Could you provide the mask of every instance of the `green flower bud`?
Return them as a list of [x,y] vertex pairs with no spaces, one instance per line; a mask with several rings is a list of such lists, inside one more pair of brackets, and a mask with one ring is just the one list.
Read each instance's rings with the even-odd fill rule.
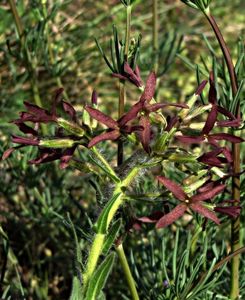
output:
[[39,145],[40,146],[48,148],[70,148],[76,144],[76,141],[69,139],[65,139],[66,138],[62,139],[56,139],[44,140],[40,140]]
[[58,118],[57,121],[58,125],[66,130],[70,133],[76,136],[80,137],[84,136],[84,129],[82,128],[77,124],[73,122],[68,121],[62,118]]
[[200,9],[202,11],[207,11],[209,8],[209,6],[212,0],[181,0],[182,2],[191,7],[196,9]]

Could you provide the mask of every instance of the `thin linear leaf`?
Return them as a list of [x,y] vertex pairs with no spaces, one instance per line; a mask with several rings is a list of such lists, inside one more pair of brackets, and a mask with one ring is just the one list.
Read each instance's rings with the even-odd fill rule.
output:
[[120,218],[112,225],[108,234],[107,235],[103,245],[102,251],[103,255],[107,255],[115,240],[121,228],[122,224],[122,219]]

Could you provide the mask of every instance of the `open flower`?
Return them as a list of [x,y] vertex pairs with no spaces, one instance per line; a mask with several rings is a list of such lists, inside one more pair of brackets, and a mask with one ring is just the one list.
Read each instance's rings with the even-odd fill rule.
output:
[[204,201],[211,199],[220,193],[225,189],[225,185],[221,184],[209,190],[202,193],[198,193],[192,196],[187,195],[184,191],[179,185],[163,176],[158,176],[157,178],[159,182],[163,184],[181,203],[176,206],[173,210],[159,219],[156,225],[157,228],[162,228],[167,226],[171,224],[184,215],[188,208],[198,213],[211,220],[217,224],[221,223],[216,215],[216,214],[205,206]]

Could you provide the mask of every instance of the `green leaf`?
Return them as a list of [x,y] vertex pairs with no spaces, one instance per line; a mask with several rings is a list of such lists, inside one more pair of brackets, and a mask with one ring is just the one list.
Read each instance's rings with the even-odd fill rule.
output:
[[69,300],[81,300],[82,295],[82,291],[81,284],[79,280],[75,275],[73,278],[72,286],[72,290]]
[[98,233],[106,234],[109,224],[111,220],[111,216],[113,216],[115,212],[121,203],[121,201],[116,201],[122,197],[122,193],[118,193],[112,197],[106,205],[98,219],[98,220],[95,225],[95,228]]
[[110,256],[109,254],[94,273],[89,282],[89,285],[87,291],[85,300],[96,300],[96,298],[99,294],[100,292],[103,288],[112,269],[115,258],[115,253],[111,253]]
[[107,255],[117,236],[120,229],[122,225],[122,219],[118,219],[111,227],[109,232],[104,242],[104,244],[102,250],[103,255]]

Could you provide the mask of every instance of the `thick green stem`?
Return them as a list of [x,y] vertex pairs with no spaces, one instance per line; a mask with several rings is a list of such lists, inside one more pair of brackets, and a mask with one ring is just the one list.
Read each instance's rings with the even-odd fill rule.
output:
[[131,294],[133,300],[139,300],[139,297],[136,289],[135,282],[131,273],[127,260],[122,244],[120,244],[116,249],[118,256],[126,278]]
[[[237,80],[235,70],[230,53],[229,49],[226,44],[218,26],[213,16],[207,11],[205,14],[210,24],[213,29],[222,51],[225,59],[229,74],[232,89],[233,97],[234,98],[237,92],[238,88]],[[231,300],[235,300],[239,298],[239,272],[240,256],[238,255],[232,258],[231,265],[231,279],[230,296]],[[231,221],[231,244],[232,252],[234,252],[240,248],[240,216],[235,219]],[[233,158],[233,170],[236,175],[240,173],[240,144],[233,144],[232,150]],[[233,177],[232,185],[232,189],[233,199],[237,200],[238,206],[240,201],[240,179],[239,175]],[[240,116],[240,103],[238,103],[236,109],[235,115],[239,118]]]
[[[94,240],[91,246],[91,248],[89,252],[90,253],[88,259],[85,271],[83,275],[83,293],[85,294],[87,288],[89,283],[89,281],[95,270],[98,262],[98,260],[101,254],[104,240],[106,236],[106,232],[98,232],[95,236]],[[124,197],[123,189],[127,188],[135,178],[139,172],[140,168],[136,167],[134,167],[129,173],[124,180],[117,185],[116,186],[112,196],[112,198],[120,193],[116,200],[110,208],[110,211],[108,215],[107,222],[107,228],[105,229],[108,229],[110,224],[122,203],[123,203]],[[108,205],[106,205],[101,213],[101,215],[103,214],[104,210],[107,210],[110,201],[108,201]]]
[[158,50],[159,46],[158,41],[158,0],[153,0],[152,15],[152,27],[153,43],[154,61],[154,70],[156,74],[158,70]]

